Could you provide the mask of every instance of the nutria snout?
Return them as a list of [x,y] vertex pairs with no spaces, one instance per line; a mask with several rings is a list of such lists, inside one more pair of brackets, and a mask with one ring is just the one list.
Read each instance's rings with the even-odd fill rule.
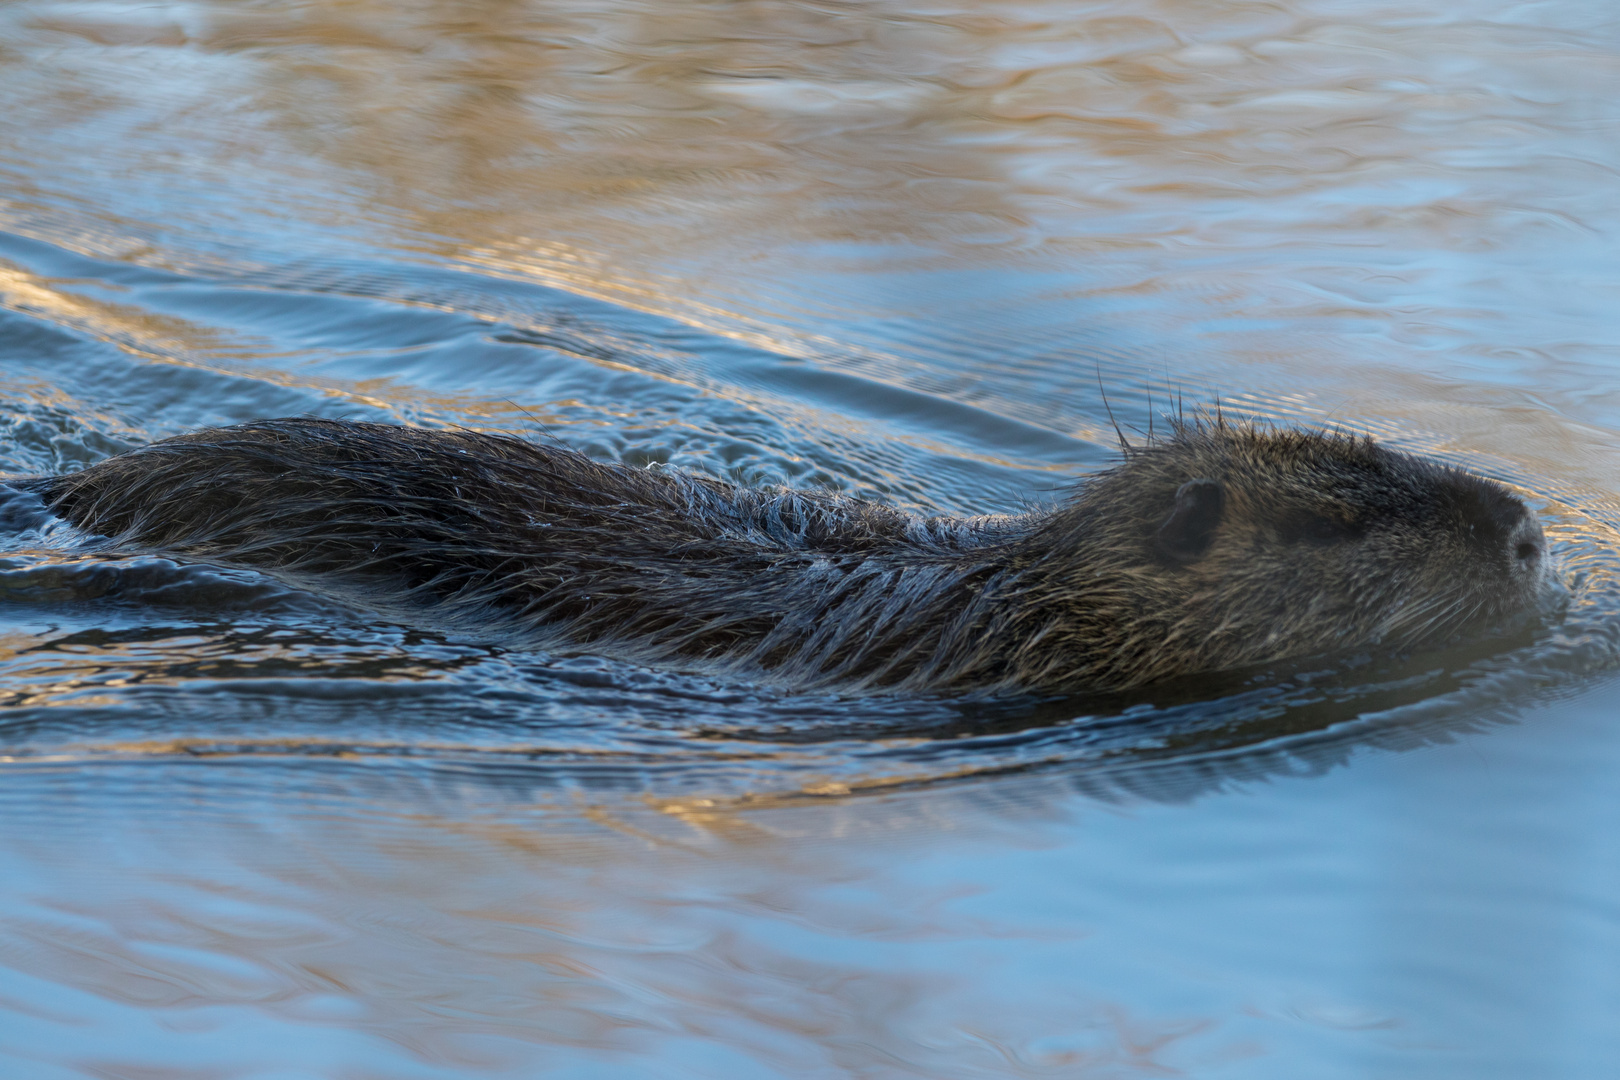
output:
[[821,492],[750,489],[679,471],[597,463],[570,449],[496,435],[305,419],[272,420],[171,438],[73,474],[30,481],[57,514],[126,546],[270,571],[304,584],[356,592],[382,607],[430,606],[443,617],[504,620],[543,644],[589,649],[639,661],[716,667],[795,686],[1001,691],[1119,690],[1167,678],[1369,646],[1423,646],[1533,611],[1560,589],[1539,523],[1519,499],[1497,483],[1343,433],[1275,430],[1207,418],[1175,424],[1170,434],[1134,447],[1053,509],[1012,516],[924,518],[875,502]]

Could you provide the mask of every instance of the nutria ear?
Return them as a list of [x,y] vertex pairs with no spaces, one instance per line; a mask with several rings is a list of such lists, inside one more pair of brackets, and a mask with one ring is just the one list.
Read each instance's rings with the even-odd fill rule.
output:
[[1153,544],[1155,552],[1168,561],[1184,564],[1194,561],[1207,550],[1221,521],[1225,500],[1223,487],[1219,482],[1208,479],[1195,479],[1182,484],[1177,490],[1172,511],[1156,531]]

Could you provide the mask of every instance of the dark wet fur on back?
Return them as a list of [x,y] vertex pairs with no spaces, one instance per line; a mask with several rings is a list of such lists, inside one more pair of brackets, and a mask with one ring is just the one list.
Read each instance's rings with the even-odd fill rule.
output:
[[123,546],[272,571],[296,581],[355,593],[386,609],[432,607],[438,617],[521,627],[538,644],[580,647],[641,661],[717,667],[790,685],[1040,691],[1129,688],[1162,678],[1382,642],[1421,643],[1532,608],[1551,585],[1539,529],[1519,501],[1499,485],[1346,435],[1264,430],[1212,420],[1179,424],[1170,436],[1126,451],[1125,458],[1054,510],[1010,517],[924,518],[881,504],[828,493],[743,488],[679,471],[598,463],[574,451],[505,436],[293,418],[203,431],[158,443],[76,473],[32,482],[58,514]]

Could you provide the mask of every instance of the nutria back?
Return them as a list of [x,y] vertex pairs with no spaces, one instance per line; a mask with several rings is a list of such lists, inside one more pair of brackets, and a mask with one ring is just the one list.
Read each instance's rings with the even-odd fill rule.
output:
[[686,472],[598,463],[570,449],[505,436],[287,418],[185,434],[67,475],[30,481],[57,514],[121,546],[270,571],[305,585],[349,592],[387,609],[431,607],[438,617],[517,627],[539,644],[585,648],[640,661],[716,667],[795,686],[1042,692],[1123,689],[1166,678],[1373,645],[1427,645],[1534,610],[1559,588],[1539,526],[1522,502],[1496,483],[1346,434],[1262,429],[1211,418],[1177,424],[1168,436],[1126,449],[1120,464],[1086,482],[1058,508],[1016,516],[924,518],[875,502],[826,493],[740,487]]

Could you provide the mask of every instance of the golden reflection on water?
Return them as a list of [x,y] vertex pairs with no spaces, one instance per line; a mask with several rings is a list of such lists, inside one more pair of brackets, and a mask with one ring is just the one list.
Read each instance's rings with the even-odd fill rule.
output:
[[[1509,228],[1558,227],[1569,215],[1489,203],[1447,178],[1422,191],[1421,177],[1463,151],[1480,170],[1521,160],[1536,97],[1569,91],[1581,38],[1544,33],[1540,50],[1525,52],[1513,26],[1411,25],[1375,3],[1318,12],[1310,5],[1114,3],[1080,13],[1061,3],[916,9],[907,3],[810,4],[778,0],[684,4],[678,12],[634,2],[582,7],[466,1],[407,5],[356,3],[211,9],[199,47],[254,54],[269,80],[259,102],[308,148],[383,180],[385,198],[413,211],[432,235],[499,238],[520,216],[563,225],[588,208],[593,247],[611,222],[634,231],[635,244],[691,241],[691,228],[723,228],[730,238],[787,234],[820,240],[998,243],[1042,225],[1027,242],[1149,246],[1173,239],[1209,243],[1231,228],[1265,225],[1265,199],[1393,179],[1407,189],[1333,214],[1313,203],[1312,231],[1425,232],[1447,244],[1500,244]],[[647,233],[649,196],[675,232]],[[1203,208],[1236,198],[1246,214],[1236,219]],[[1361,284],[1356,302],[1377,296],[1376,279]]]
[[[1108,3],[1080,12],[1063,3],[933,6],[757,0],[662,6],[622,0],[603,6],[476,0],[392,4],[353,0],[341,3],[191,4],[181,25],[51,14],[23,18],[12,66],[69,45],[54,61],[72,71],[73,46],[95,45],[112,64],[168,49],[234,57],[234,68],[197,66],[193,73],[247,72],[235,142],[262,125],[301,149],[370,178],[374,197],[412,217],[428,244],[449,255],[521,235],[581,244],[584,252],[687,249],[718,232],[727,258],[783,238],[982,246],[1057,245],[1067,251],[1215,244],[1286,234],[1304,212],[1317,239],[1421,234],[1448,247],[1501,244],[1512,233],[1579,226],[1575,208],[1536,207],[1535,176],[1512,172],[1544,139],[1560,138],[1564,176],[1601,167],[1580,157],[1597,137],[1574,129],[1548,132],[1540,102],[1565,93],[1601,94],[1579,33],[1541,30],[1528,51],[1520,27],[1481,20],[1403,21],[1391,5]],[[82,121],[143,89],[90,83],[92,69],[24,96]],[[1393,283],[1325,278],[1356,317]],[[1494,186],[1471,189],[1458,156]],[[1358,203],[1331,192],[1382,189]]]
[[[316,153],[372,174],[385,184],[385,197],[415,211],[426,232],[451,238],[501,237],[517,215],[565,226],[582,208],[592,217],[592,244],[601,244],[600,227],[635,230],[641,242],[661,242],[636,219],[654,194],[662,211],[701,227],[718,214],[734,235],[783,226],[784,211],[811,236],[871,240],[921,229],[960,237],[966,214],[978,214],[1003,232],[1017,217],[1001,204],[997,159],[954,137],[949,122],[964,115],[963,91],[951,84],[986,42],[973,28],[913,15],[900,5],[692,4],[673,13],[656,5],[548,6],[503,2],[396,5],[360,3],[217,12],[202,44],[208,49],[253,51],[266,58],[267,98],[284,128]],[[896,221],[900,188],[910,211]]]

